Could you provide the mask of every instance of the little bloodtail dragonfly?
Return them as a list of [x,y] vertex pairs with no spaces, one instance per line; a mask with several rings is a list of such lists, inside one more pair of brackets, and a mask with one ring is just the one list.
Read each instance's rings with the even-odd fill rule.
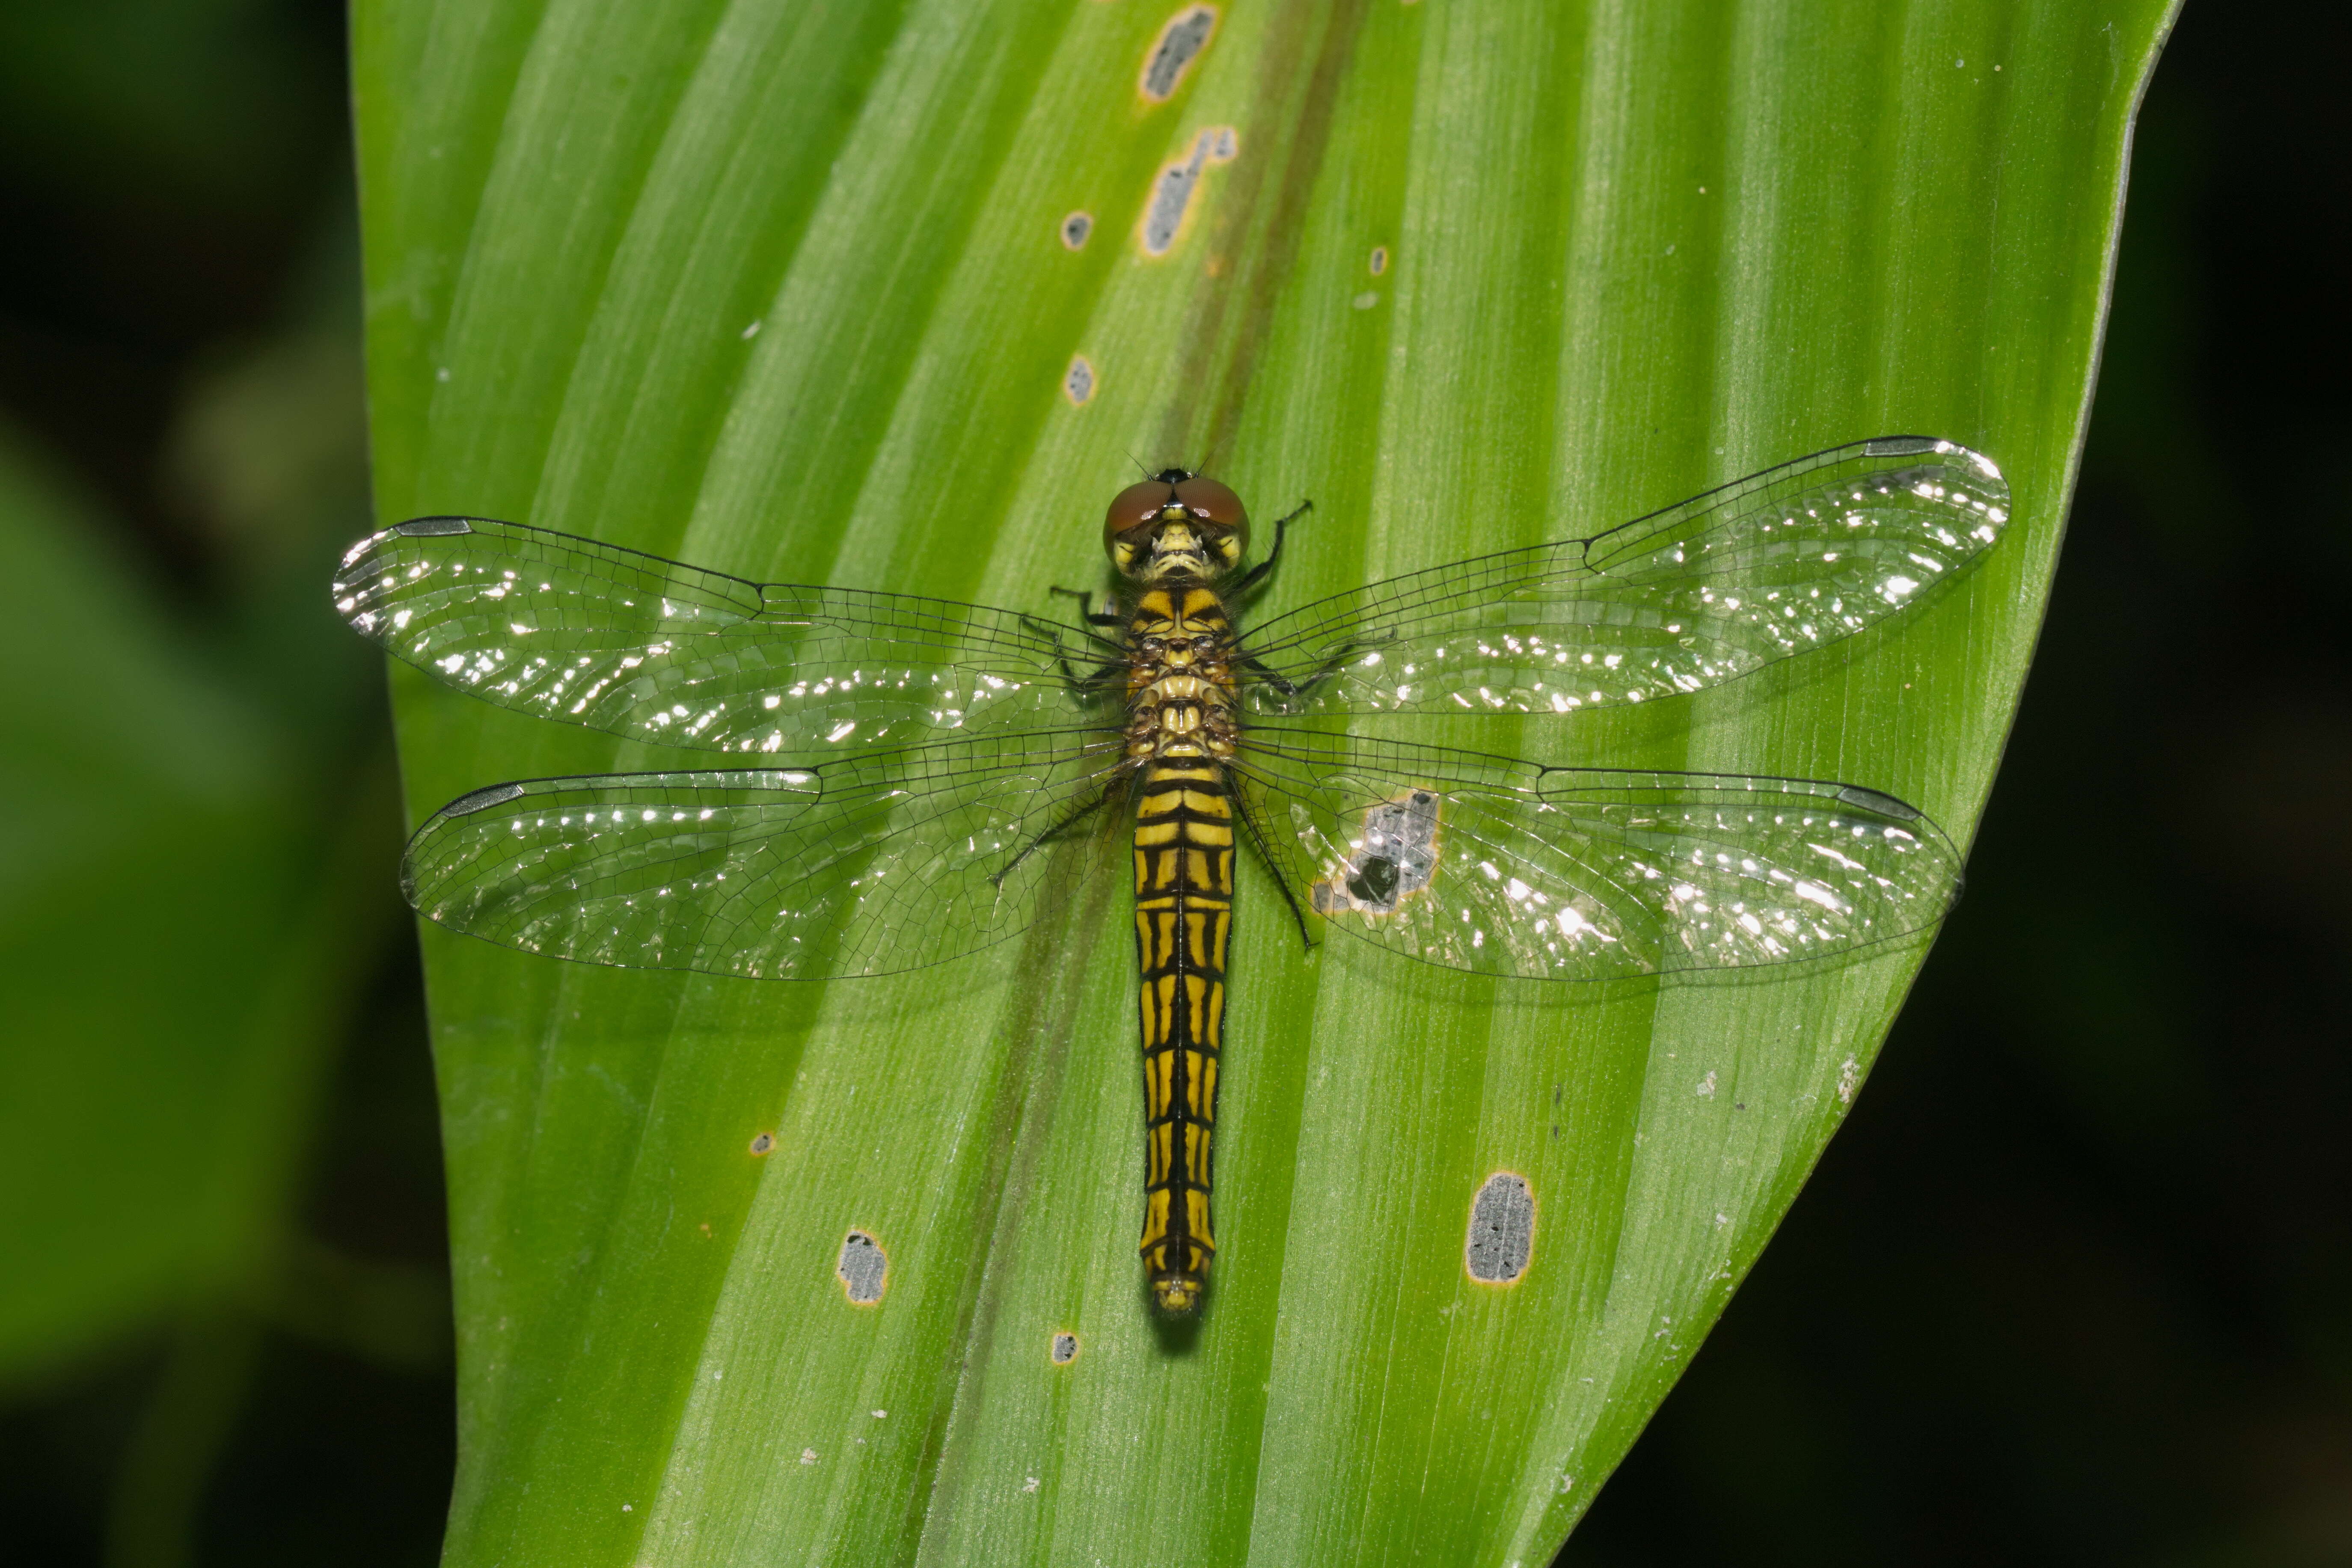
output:
[[1241,627],[1235,615],[1276,569],[1288,516],[1262,563],[1244,569],[1250,524],[1234,490],[1181,468],[1158,473],[1111,501],[1103,536],[1125,594],[1079,624],[898,593],[755,582],[534,527],[460,516],[404,521],[350,550],[334,588],[350,625],[442,681],[506,708],[718,756],[713,769],[514,781],[466,794],[427,819],[407,847],[403,886],[418,912],[449,928],[534,953],[588,963],[787,980],[883,975],[939,964],[1007,940],[1032,923],[1045,889],[1046,844],[1107,810],[1131,818],[1147,1135],[1143,1266],[1159,1310],[1197,1311],[1212,1258],[1211,1154],[1237,849],[1244,841],[1272,874],[1303,934],[1323,922],[1403,956],[1477,973],[1561,982],[1767,964],[1846,953],[1937,921],[1958,892],[1961,857],[1921,811],[1876,789],[1815,780],[1561,766],[1336,731],[1306,720],[1405,713],[1563,714],[1696,692],[1856,633],[1918,603],[1994,544],[2008,516],[2008,488],[1992,462],[1951,442],[1906,436],[1859,442],[1785,464],[1598,534],[1466,559],[1347,591]]

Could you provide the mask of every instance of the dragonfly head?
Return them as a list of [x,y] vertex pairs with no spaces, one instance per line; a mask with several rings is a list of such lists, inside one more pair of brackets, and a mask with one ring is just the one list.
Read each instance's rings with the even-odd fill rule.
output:
[[1106,511],[1105,547],[1119,573],[1130,579],[1150,584],[1172,575],[1213,580],[1236,567],[1246,554],[1249,531],[1246,512],[1238,496],[1229,487],[1185,469],[1171,468],[1121,491]]

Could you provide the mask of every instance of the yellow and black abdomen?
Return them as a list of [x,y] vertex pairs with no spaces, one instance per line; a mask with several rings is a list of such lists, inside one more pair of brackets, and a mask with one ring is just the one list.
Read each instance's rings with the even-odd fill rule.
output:
[[1198,1309],[1214,1247],[1211,1227],[1212,1151],[1233,888],[1234,821],[1226,775],[1218,763],[1203,756],[1149,763],[1139,784],[1135,827],[1136,923],[1141,974],[1140,1009],[1147,1120],[1147,1204],[1140,1248],[1154,1302],[1164,1312],[1185,1315]]

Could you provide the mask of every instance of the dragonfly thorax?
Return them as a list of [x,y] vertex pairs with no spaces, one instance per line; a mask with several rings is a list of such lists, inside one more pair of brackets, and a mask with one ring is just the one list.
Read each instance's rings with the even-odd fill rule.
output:
[[1236,739],[1234,680],[1231,661],[1232,629],[1217,594],[1203,583],[1183,581],[1148,588],[1139,598],[1129,627],[1128,747],[1130,758],[1232,757]]

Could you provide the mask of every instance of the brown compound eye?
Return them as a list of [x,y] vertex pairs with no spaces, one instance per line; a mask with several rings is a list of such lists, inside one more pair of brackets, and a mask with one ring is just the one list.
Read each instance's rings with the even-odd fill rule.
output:
[[1107,510],[1104,530],[1106,548],[1116,542],[1120,536],[1141,529],[1155,521],[1170,501],[1172,486],[1168,482],[1155,479],[1143,481],[1129,486],[1115,497]]
[[1176,487],[1178,500],[1189,515],[1204,526],[1203,541],[1230,570],[1246,555],[1249,542],[1249,523],[1238,494],[1220,482],[1194,475],[1181,480]]
[[1176,498],[1193,517],[1230,529],[1245,531],[1249,524],[1242,501],[1234,490],[1218,481],[1196,475],[1180,481],[1175,487]]

